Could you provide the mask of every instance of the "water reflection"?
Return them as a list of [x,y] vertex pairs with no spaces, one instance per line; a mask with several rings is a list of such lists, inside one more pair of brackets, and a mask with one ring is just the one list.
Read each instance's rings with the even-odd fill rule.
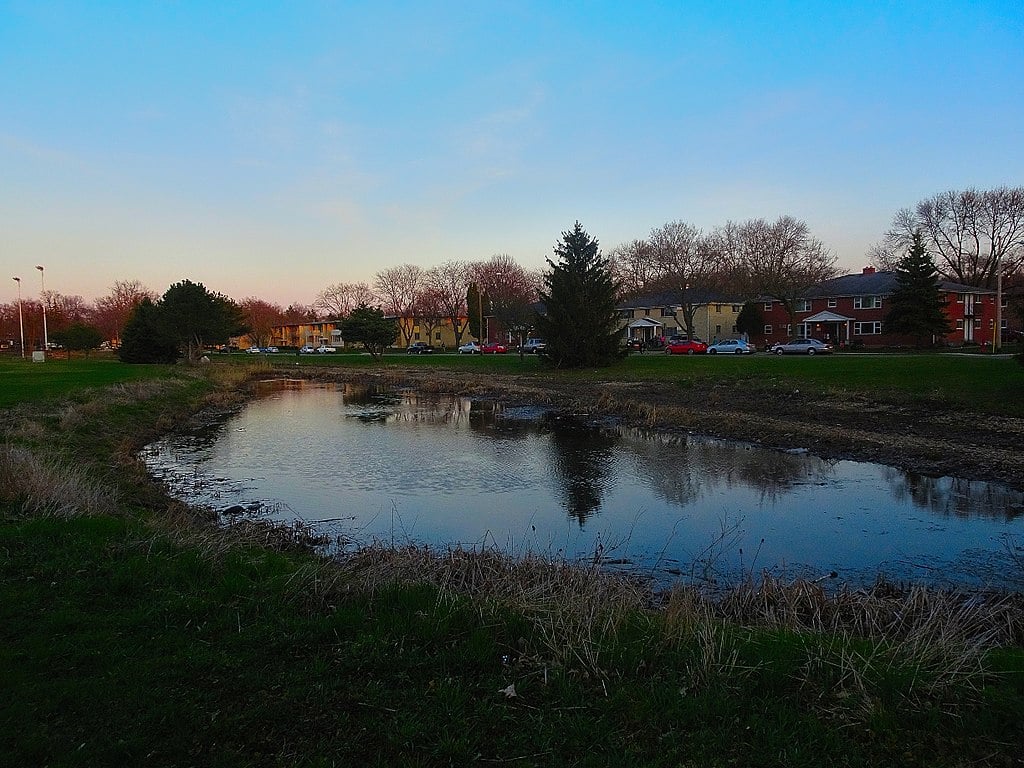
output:
[[981,515],[1009,521],[1019,518],[1024,512],[1021,494],[1004,486],[959,478],[942,477],[937,478],[887,467],[884,473],[894,499],[901,501],[908,500],[918,507],[941,516],[967,517]]
[[514,552],[530,549],[590,558],[599,546],[621,541],[616,556],[638,567],[677,573],[710,556],[725,573],[749,568],[753,552],[758,552],[756,567],[780,567],[789,574],[840,571],[845,578],[871,581],[880,570],[892,577],[987,581],[1015,570],[1005,556],[1007,536],[1024,541],[1024,496],[1003,486],[948,478],[927,478],[886,467],[762,449],[749,444],[644,430],[589,426],[530,408],[508,408],[499,403],[355,386],[309,386],[292,383],[274,388],[233,417],[155,443],[142,454],[150,468],[182,499],[218,509],[256,509],[277,520],[299,519],[319,525],[344,523],[346,535],[388,539],[402,537],[439,544],[494,542]]
[[601,508],[604,494],[611,481],[610,475],[614,470],[613,449],[619,441],[619,436],[606,429],[587,429],[566,420],[549,421],[551,432],[550,446],[556,482],[561,503],[567,514],[578,521],[581,527]]

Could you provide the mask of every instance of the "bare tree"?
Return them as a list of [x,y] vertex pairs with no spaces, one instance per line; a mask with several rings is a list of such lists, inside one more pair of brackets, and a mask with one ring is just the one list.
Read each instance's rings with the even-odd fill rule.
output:
[[291,303],[284,311],[283,322],[291,324],[314,322],[320,318],[315,307],[311,305],[309,306],[298,303]]
[[466,298],[469,282],[469,265],[459,261],[449,261],[427,271],[424,276],[425,283],[437,298],[440,303],[443,316],[450,322],[455,338],[455,345],[459,346],[468,324],[468,313],[466,305]]
[[416,302],[424,280],[424,271],[418,266],[409,263],[379,271],[374,277],[374,288],[384,313],[396,317],[406,346],[411,343],[414,327],[416,323]]
[[93,310],[93,322],[109,341],[119,344],[121,332],[134,310],[145,297],[154,302],[158,297],[156,293],[146,287],[138,279],[115,281],[108,294],[95,300]]
[[711,299],[711,295],[718,286],[716,280],[721,259],[716,238],[704,234],[692,225],[676,220],[651,231],[649,242],[657,269],[657,277],[654,283],[669,295],[679,310],[672,309],[678,323],[680,319],[690,336],[694,336],[694,320],[698,307],[707,305]]
[[652,289],[657,280],[661,276],[652,245],[648,240],[635,240],[615,246],[607,255],[613,277],[620,288],[620,299],[635,298]]
[[323,311],[328,317],[337,318],[343,318],[349,315],[353,309],[360,305],[373,306],[379,303],[374,293],[368,284],[361,282],[356,283],[337,283],[329,286],[319,293],[314,301],[313,306],[317,309]]
[[420,291],[417,297],[414,310],[418,323],[426,337],[424,340],[428,343],[432,343],[434,333],[443,323],[446,318],[446,313],[440,296],[431,286],[427,285]]
[[901,209],[896,215],[883,243],[876,251],[882,265],[891,267],[898,256],[909,248],[915,231],[920,230],[924,234],[926,246],[943,276],[953,281],[974,286],[995,288],[999,270],[1005,275],[1013,274],[1024,266],[1024,187],[1002,187],[982,192],[973,188],[961,191],[947,191],[918,202],[913,209]]
[[46,305],[46,314],[48,322],[49,333],[60,332],[75,323],[84,323],[92,319],[92,310],[80,295],[65,295],[53,290],[47,290],[42,295]]
[[473,263],[470,270],[473,281],[485,291],[490,302],[492,314],[505,331],[518,338],[521,344],[527,332],[532,328],[535,317],[535,308],[542,280],[540,273],[526,270],[507,254],[496,254],[487,261]]
[[795,300],[804,297],[813,286],[836,275],[835,258],[821,241],[811,235],[806,223],[787,216],[783,216],[772,223],[758,218],[737,224],[729,222],[717,232],[719,246],[734,280],[745,282],[745,293],[768,296],[781,302],[793,324],[795,315]]
[[283,325],[285,316],[284,310],[278,305],[253,297],[248,297],[240,302],[239,307],[242,313],[244,324],[248,330],[246,334],[252,346],[259,347],[269,346],[274,342],[273,333],[274,327]]

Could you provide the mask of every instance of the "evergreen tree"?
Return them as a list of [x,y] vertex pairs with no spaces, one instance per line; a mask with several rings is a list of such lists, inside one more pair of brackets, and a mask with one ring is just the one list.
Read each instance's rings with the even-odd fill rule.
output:
[[161,325],[164,335],[174,339],[185,349],[189,361],[201,354],[204,344],[226,343],[230,336],[240,333],[245,327],[241,311],[231,299],[221,294],[208,291],[202,284],[184,280],[169,287],[159,302],[157,320]]
[[564,368],[608,365],[623,355],[616,302],[617,287],[608,263],[600,253],[597,239],[590,237],[577,220],[573,231],[562,233],[562,240],[553,247],[558,261],[546,260],[551,270],[544,275],[545,288],[540,297],[547,313],[537,317],[536,335],[546,339],[545,356],[555,367]]
[[895,266],[897,286],[889,300],[890,309],[884,319],[884,328],[887,333],[908,335],[914,338],[918,346],[922,346],[934,336],[943,336],[950,332],[950,325],[944,310],[944,303],[939,288],[937,267],[924,245],[922,233],[918,230],[913,233],[911,245],[906,254]]
[[64,329],[53,334],[52,338],[67,349],[69,360],[71,351],[84,351],[87,358],[90,351],[98,347],[103,342],[103,333],[95,327],[84,323],[76,322]]
[[174,363],[178,356],[177,342],[163,332],[159,316],[159,309],[148,297],[144,297],[134,310],[121,333],[121,345],[119,351],[119,360],[128,363]]
[[393,319],[386,318],[383,311],[378,308],[372,308],[360,303],[340,324],[340,331],[346,343],[351,342],[361,343],[366,351],[374,358],[378,358],[385,348],[393,344],[398,337],[399,330],[397,325]]
[[737,317],[735,325],[738,331],[748,336],[754,336],[762,333],[765,325],[763,314],[758,306],[755,302],[746,302]]

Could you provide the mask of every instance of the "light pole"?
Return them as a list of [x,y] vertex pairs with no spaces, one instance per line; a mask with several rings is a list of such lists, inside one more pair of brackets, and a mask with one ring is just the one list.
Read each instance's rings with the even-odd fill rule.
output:
[[24,332],[21,291],[21,277],[13,277],[12,279],[18,283],[18,301],[19,317],[20,339],[20,347],[21,357],[25,358]]
[[40,271],[41,281],[41,296],[44,338],[44,355],[48,348],[48,339],[46,313],[45,281],[44,278],[44,267],[41,265],[37,265],[36,269]]

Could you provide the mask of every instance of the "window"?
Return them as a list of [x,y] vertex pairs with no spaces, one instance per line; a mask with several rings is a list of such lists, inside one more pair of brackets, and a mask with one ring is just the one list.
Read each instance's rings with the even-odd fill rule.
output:
[[715,312],[719,314],[723,312],[723,305],[721,304],[716,304],[715,307]]
[[741,305],[737,305],[733,304],[731,307],[731,311],[736,314],[738,314],[741,310],[742,309]]
[[794,303],[794,312],[807,312],[811,311],[811,301],[806,299],[797,299]]
[[964,303],[965,298],[965,294],[960,293],[962,294],[958,294],[957,299],[957,303],[962,304]]
[[792,324],[787,324],[786,327],[786,333],[788,336],[792,336]]
[[442,337],[441,331],[437,331],[435,334],[435,340],[440,341]]
[[956,322],[956,329],[959,330],[963,330],[964,326],[964,320],[962,319],[957,319]]
[[663,307],[661,310],[661,317],[674,317],[675,315],[674,311],[672,307]]
[[417,330],[413,335],[414,340],[420,340],[420,334]]
[[827,308],[836,308],[838,303],[837,298],[833,297],[829,297],[827,300]]
[[716,336],[721,334],[722,330],[722,326],[720,325],[716,325],[716,330],[715,332]]
[[772,307],[772,302],[770,301],[765,301],[763,305],[764,310],[767,311],[771,311]]
[[765,325],[764,328],[764,334],[766,335],[770,335],[773,333],[773,329],[772,325]]
[[854,309],[878,309],[882,307],[881,296],[863,296],[854,298]]
[[620,317],[627,319],[632,319],[634,316],[634,309],[624,309],[620,311]]
[[878,335],[882,333],[882,325],[881,321],[867,321],[863,322],[854,322],[854,334],[859,336],[862,335]]

